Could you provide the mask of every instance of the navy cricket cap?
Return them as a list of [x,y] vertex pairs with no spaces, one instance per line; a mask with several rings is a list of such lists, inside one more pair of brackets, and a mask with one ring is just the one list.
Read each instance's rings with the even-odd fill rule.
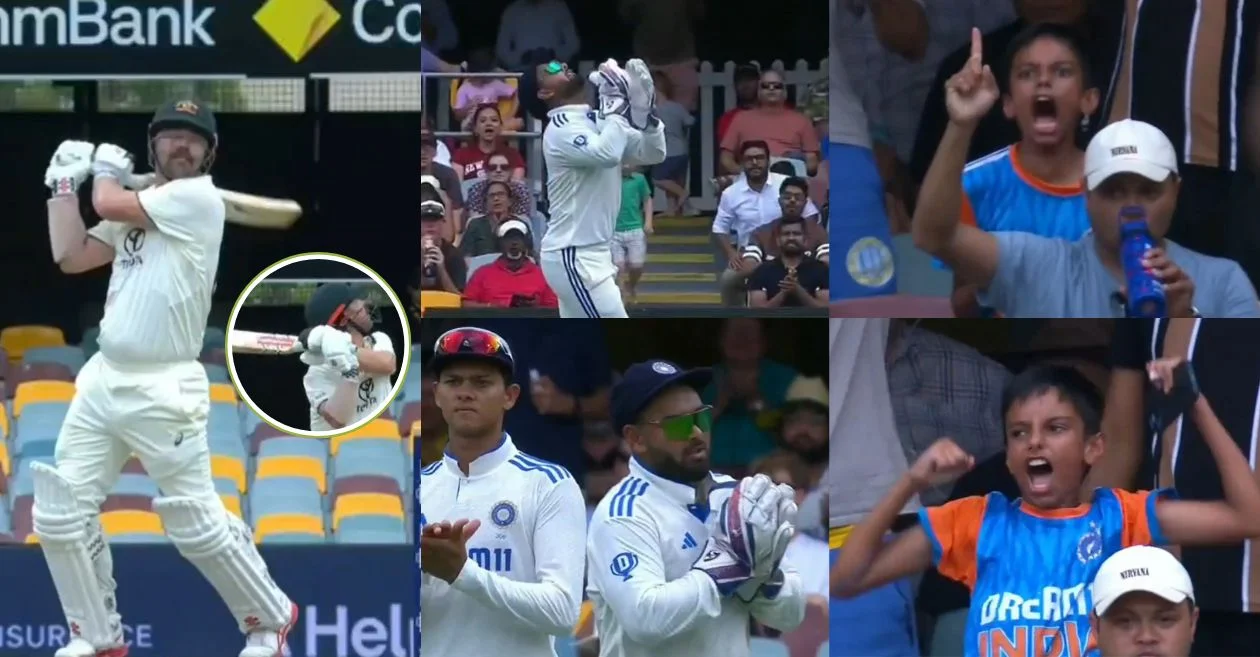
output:
[[611,412],[615,433],[620,436],[623,427],[635,423],[639,414],[665,389],[674,385],[684,385],[700,391],[712,380],[712,370],[708,368],[700,368],[689,370],[683,370],[673,363],[665,360],[652,360],[631,365],[624,373],[621,381],[616,384],[611,393]]

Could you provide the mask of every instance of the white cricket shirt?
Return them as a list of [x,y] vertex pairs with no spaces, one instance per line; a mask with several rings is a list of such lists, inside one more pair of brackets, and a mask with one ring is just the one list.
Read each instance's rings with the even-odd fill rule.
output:
[[114,248],[115,252],[99,340],[101,354],[119,363],[163,363],[195,360],[201,354],[224,230],[225,206],[209,175],[170,182],[138,192],[139,199],[153,226],[146,228],[105,220],[89,229],[88,235]]
[[468,476],[461,471],[455,459],[448,454],[421,472],[421,525],[443,520],[476,519],[483,523],[468,543],[469,558],[453,585],[427,574],[422,575],[421,607],[430,611],[424,631],[424,657],[554,657],[554,635],[571,635],[578,620],[582,599],[582,582],[585,565],[583,548],[586,525],[585,501],[578,484],[567,469],[520,452],[506,433],[498,447],[470,463]]
[[[303,382],[310,407],[311,431],[326,431],[334,429],[319,412],[334,393],[343,380],[341,371],[321,360],[318,364],[309,366]],[[392,388],[391,378],[387,375],[371,376],[361,374],[359,382],[353,417],[346,423],[347,427],[363,418],[373,416],[389,398]],[[365,346],[373,351],[395,353],[391,338],[384,332],[375,332],[365,338]]]
[[618,115],[602,122],[588,105],[568,105],[551,110],[542,138],[547,176],[547,189],[550,217],[541,247],[542,252],[556,251],[570,247],[606,247],[610,244],[621,202],[622,164],[653,165],[664,161],[666,145],[663,123],[648,131],[639,131]]
[[601,657],[748,657],[750,614],[765,625],[788,632],[804,619],[806,599],[799,574],[785,558],[781,566],[785,574],[784,586],[774,600],[758,597],[749,605],[734,597],[721,597],[713,580],[704,572],[692,569],[717,521],[709,509],[719,509],[737,483],[729,476],[713,474],[716,485],[709,495],[708,505],[696,504],[696,488],[660,477],[632,457],[629,475],[610,490],[593,512],[587,545],[588,575],[587,592],[593,604]]

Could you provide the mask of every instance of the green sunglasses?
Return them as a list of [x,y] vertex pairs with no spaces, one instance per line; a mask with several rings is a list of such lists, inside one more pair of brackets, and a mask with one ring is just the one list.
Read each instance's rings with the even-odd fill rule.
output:
[[545,69],[546,73],[554,75],[559,74],[564,71],[565,65],[558,61],[551,61],[545,65]]
[[689,441],[692,437],[693,429],[697,428],[704,433],[709,433],[712,426],[712,413],[713,407],[706,405],[691,413],[663,418],[659,420],[645,422],[647,424],[656,425],[660,427],[667,440],[681,442]]

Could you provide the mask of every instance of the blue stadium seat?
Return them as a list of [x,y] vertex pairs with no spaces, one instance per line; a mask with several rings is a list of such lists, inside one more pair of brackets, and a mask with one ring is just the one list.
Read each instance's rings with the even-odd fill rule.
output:
[[69,403],[59,402],[40,402],[26,405],[22,410],[21,414],[16,420],[15,435],[20,441],[23,437],[32,438],[51,436],[55,440],[69,408]]
[[242,439],[239,435],[232,432],[222,431],[208,434],[208,443],[212,454],[228,455],[245,461],[247,457],[247,453],[245,445]]
[[260,542],[263,544],[317,544],[325,542],[327,540],[310,534],[298,533],[274,533],[268,535]]
[[558,657],[578,657],[578,653],[575,638],[566,636],[555,636],[555,650]]
[[221,495],[227,494],[231,495],[235,495],[239,494],[236,484],[233,480],[226,478],[219,477],[214,479],[215,488],[217,493]]
[[218,439],[228,438],[238,443],[243,443],[239,415],[235,405],[224,403],[210,403],[207,433],[212,443]]
[[404,544],[408,542],[406,527],[401,519],[384,516],[350,516],[342,519],[335,535],[335,542],[343,544]]
[[216,364],[204,364],[209,383],[232,383],[226,366]]
[[274,477],[253,482],[249,497],[249,519],[252,524],[256,524],[258,519],[264,516],[274,514],[285,514],[323,516],[322,500],[315,482],[305,477]]
[[118,481],[109,493],[113,495],[141,495],[153,498],[159,496],[159,489],[155,481],[145,475],[125,473],[120,476]]
[[203,353],[209,351],[217,349],[221,350],[225,348],[226,340],[225,332],[222,328],[214,327],[207,327],[204,334],[203,341]]
[[328,456],[328,442],[324,440],[298,437],[276,437],[261,443],[258,454],[259,458],[274,456],[303,456],[326,461]]
[[169,539],[163,534],[116,534],[110,536],[108,540],[112,544],[154,544],[169,543]]
[[56,444],[56,438],[55,434],[50,437],[45,434],[26,439],[20,437],[16,440],[15,451],[15,455],[20,458],[24,458],[41,457],[50,458],[54,456]]
[[760,637],[754,637],[750,639],[750,657],[790,657],[790,652],[787,647],[783,642],[777,640]]
[[[12,521],[9,509],[9,504],[6,499],[4,503],[0,503],[0,533],[8,534],[12,533]],[[0,499],[5,499],[1,495]]]
[[262,423],[262,419],[251,409],[246,406],[240,411],[241,417],[242,435],[247,436],[252,435],[257,426]]
[[36,347],[27,349],[23,354],[22,363],[52,363],[65,365],[76,375],[86,362],[86,358],[82,349],[77,346],[57,346],[53,347]]
[[380,439],[358,439],[344,443],[333,460],[332,474],[334,479],[341,477],[360,475],[376,475],[392,477],[398,482],[401,489],[406,490],[407,473],[410,468],[400,441]]

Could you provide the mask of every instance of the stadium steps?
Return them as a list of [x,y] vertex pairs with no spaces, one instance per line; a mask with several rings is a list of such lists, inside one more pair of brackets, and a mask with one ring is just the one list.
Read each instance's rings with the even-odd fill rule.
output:
[[717,287],[717,278],[720,268],[710,236],[712,217],[678,217],[659,215],[653,219],[655,232],[648,240],[648,252],[644,275],[639,286],[638,302],[642,304],[661,305],[715,305],[721,303]]

